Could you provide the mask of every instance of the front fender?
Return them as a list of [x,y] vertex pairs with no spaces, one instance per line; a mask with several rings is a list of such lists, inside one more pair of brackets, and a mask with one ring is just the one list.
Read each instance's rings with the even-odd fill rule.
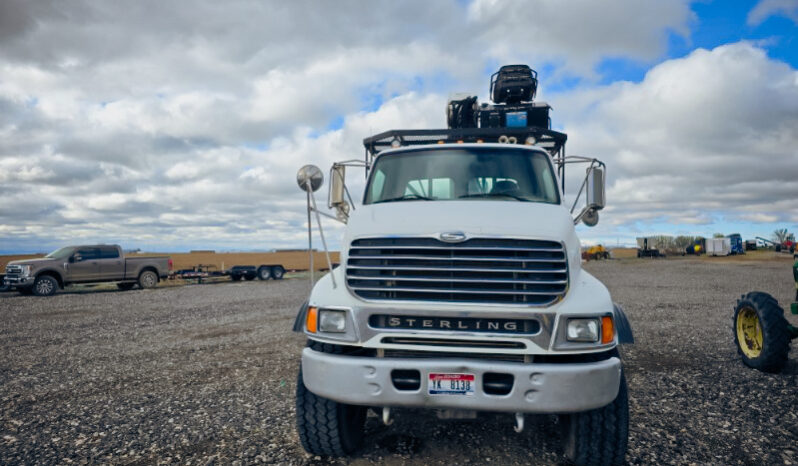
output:
[[294,322],[292,330],[298,333],[304,333],[304,324],[306,317],[307,312],[309,305],[309,301],[305,301],[301,306]]
[[616,303],[614,303],[614,321],[617,329],[618,337],[618,344],[634,344],[634,338],[631,325],[622,307]]

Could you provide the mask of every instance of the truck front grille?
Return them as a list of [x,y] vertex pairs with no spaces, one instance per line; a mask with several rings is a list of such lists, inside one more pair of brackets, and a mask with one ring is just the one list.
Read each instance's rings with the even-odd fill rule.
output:
[[537,240],[475,238],[459,243],[446,243],[433,238],[369,238],[354,240],[351,245],[346,265],[347,285],[357,295],[367,300],[438,301],[543,306],[551,304],[563,297],[568,287],[568,271],[565,250],[560,242]]
[[8,265],[6,268],[6,274],[9,275],[20,275],[22,272],[22,267],[18,265]]

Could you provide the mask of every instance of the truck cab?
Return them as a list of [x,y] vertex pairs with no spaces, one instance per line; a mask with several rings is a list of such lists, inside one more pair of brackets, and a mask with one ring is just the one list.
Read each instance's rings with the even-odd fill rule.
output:
[[[393,130],[365,139],[366,161],[336,163],[331,170],[328,203],[346,225],[339,265],[316,282],[293,327],[307,337],[297,381],[297,430],[304,449],[315,455],[342,456],[353,453],[362,444],[367,410],[372,409],[389,425],[395,410],[403,408],[434,409],[442,419],[472,418],[482,411],[509,413],[520,433],[527,415],[554,414],[563,427],[565,455],[576,464],[622,464],[627,447],[628,405],[626,384],[618,345],[633,342],[631,328],[622,309],[614,304],[606,287],[582,268],[580,243],[574,225],[580,222],[595,226],[604,203],[604,164],[595,159],[565,156],[565,134],[539,127],[517,128],[454,128],[439,130]],[[564,166],[577,161],[588,165],[579,193],[586,194],[586,206],[574,215],[575,203],[565,203]],[[345,185],[345,166],[366,167],[367,179],[361,205],[355,206]],[[319,171],[303,167],[297,181],[308,193],[308,215],[317,210],[312,191],[320,187]]]

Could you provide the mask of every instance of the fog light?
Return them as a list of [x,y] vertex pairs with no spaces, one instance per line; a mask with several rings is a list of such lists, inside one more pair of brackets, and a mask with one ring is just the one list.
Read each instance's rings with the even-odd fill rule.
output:
[[346,326],[346,313],[343,311],[321,310],[319,313],[319,330],[323,332],[336,333],[344,333]]
[[587,319],[569,319],[567,326],[567,341],[584,342],[597,342],[599,339],[599,324],[598,319],[593,318]]

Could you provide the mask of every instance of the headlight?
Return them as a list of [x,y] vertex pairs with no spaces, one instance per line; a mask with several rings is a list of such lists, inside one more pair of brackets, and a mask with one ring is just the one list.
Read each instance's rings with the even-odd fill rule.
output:
[[346,328],[346,314],[344,311],[324,310],[319,310],[319,329],[321,332],[338,333],[344,333]]
[[21,267],[21,275],[23,276],[27,276],[29,275],[31,270],[31,266],[29,265],[24,265],[22,266]]
[[567,340],[577,342],[599,342],[599,331],[600,327],[598,318],[576,318],[574,319],[569,319],[567,325]]

